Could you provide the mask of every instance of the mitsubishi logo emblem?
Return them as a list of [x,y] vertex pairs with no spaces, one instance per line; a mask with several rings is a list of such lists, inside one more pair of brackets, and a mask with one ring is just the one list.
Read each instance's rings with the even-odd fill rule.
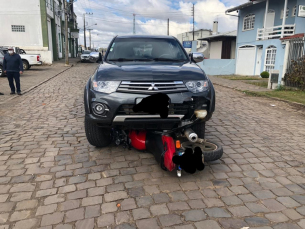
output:
[[153,82],[152,84],[151,82],[151,87],[150,87],[147,89],[151,91],[154,90],[158,90],[158,89]]

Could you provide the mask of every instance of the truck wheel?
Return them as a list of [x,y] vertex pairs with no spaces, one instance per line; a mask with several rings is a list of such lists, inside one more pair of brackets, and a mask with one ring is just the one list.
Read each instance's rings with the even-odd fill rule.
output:
[[97,147],[103,147],[108,146],[111,142],[111,130],[109,129],[102,128],[98,127],[95,123],[91,122],[86,116],[85,119],[85,130],[87,139],[90,144]]
[[30,69],[32,66],[33,65],[29,65],[28,69]]
[[193,130],[198,136],[198,138],[204,139],[205,137],[205,122],[201,122],[196,124],[191,127]]
[[23,68],[24,70],[28,70],[29,68],[29,64],[26,60],[22,60],[23,64]]
[[4,76],[4,73],[3,68],[4,67],[0,66],[0,77]]
[[221,158],[223,154],[223,150],[222,146],[217,143],[214,143],[210,141],[206,141],[205,145],[200,143],[198,143],[186,142],[182,143],[182,148],[186,149],[187,148],[192,148],[193,150],[197,147],[200,147],[204,156],[204,161],[207,162],[215,161]]

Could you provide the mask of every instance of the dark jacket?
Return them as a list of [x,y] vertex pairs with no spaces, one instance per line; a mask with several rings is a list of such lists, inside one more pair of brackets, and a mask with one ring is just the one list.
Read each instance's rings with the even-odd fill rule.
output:
[[9,72],[18,72],[23,71],[23,65],[22,60],[19,54],[13,53],[15,54],[11,55],[8,53],[6,54],[5,54],[3,62],[3,70]]

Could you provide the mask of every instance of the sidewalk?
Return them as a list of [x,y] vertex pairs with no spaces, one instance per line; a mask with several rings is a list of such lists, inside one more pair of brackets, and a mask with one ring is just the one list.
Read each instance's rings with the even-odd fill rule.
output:
[[225,79],[220,77],[214,76],[209,76],[209,77],[213,84],[226,87],[229,88],[242,91],[253,91],[257,92],[272,91],[269,89],[257,86],[250,84],[245,83],[240,80],[233,80]]
[[[23,94],[26,93],[37,86],[59,74],[68,69],[73,65],[76,65],[79,60],[79,58],[69,58],[69,63],[71,66],[69,67],[65,67],[65,61],[64,59],[59,61],[54,61],[52,65],[32,66],[30,70],[24,71],[20,78],[21,86],[21,90]],[[4,103],[18,96],[19,95],[10,95],[10,88],[8,82],[7,77],[1,77],[0,80],[0,92],[4,93],[4,95],[0,95],[0,104]]]

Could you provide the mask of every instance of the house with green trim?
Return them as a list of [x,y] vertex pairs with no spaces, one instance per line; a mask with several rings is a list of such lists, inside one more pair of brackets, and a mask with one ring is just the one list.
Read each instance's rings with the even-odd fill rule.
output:
[[79,31],[77,28],[77,18],[73,10],[73,1],[67,2],[68,22],[68,38],[65,37],[65,27],[64,0],[35,0],[27,1],[27,4],[24,4],[24,0],[14,0],[14,4],[12,4],[8,1],[1,5],[0,14],[0,21],[4,22],[1,26],[0,46],[14,46],[19,47],[25,50],[27,54],[41,54],[41,60],[45,63],[50,64],[54,61],[65,58],[65,43],[68,42],[69,53],[69,57],[77,57],[78,53],[78,37]]

